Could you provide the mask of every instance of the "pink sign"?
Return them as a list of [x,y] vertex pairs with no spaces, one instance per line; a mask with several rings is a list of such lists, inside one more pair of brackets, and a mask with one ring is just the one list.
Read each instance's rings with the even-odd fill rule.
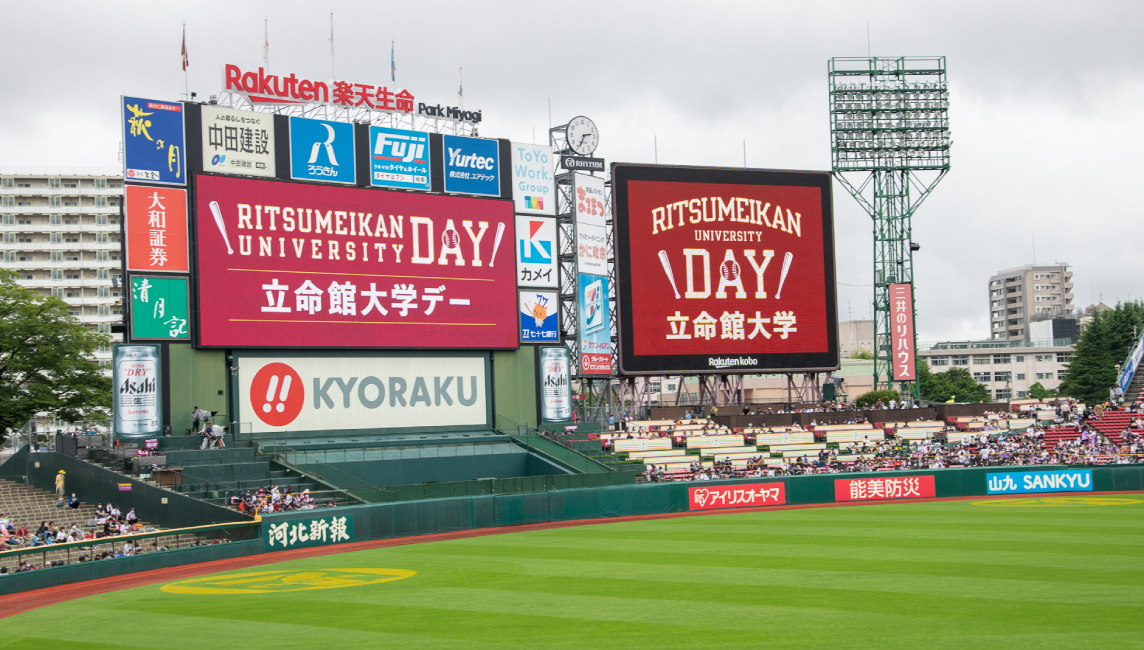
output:
[[889,288],[892,369],[894,381],[911,381],[916,379],[916,366],[914,332],[914,316],[912,292],[912,284],[891,284]]

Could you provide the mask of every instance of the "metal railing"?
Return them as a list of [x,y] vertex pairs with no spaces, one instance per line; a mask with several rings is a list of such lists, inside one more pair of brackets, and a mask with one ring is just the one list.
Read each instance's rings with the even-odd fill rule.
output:
[[[296,472],[303,476],[312,478],[333,488],[333,491],[341,493],[348,498],[364,503],[377,502],[368,498],[376,495],[381,488],[312,456],[309,452],[295,449],[278,441],[274,441],[271,451],[264,448],[259,449],[260,453],[271,456],[275,462]],[[302,465],[320,467],[320,472],[313,469],[305,469],[299,466],[299,459],[303,459]]]
[[615,469],[551,439],[538,431],[526,429],[509,436],[516,442],[530,451],[549,456],[558,461],[572,468],[584,473],[594,473],[615,471]]

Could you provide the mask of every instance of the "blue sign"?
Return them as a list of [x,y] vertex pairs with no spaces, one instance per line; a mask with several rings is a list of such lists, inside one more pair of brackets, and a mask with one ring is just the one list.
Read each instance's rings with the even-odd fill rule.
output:
[[987,477],[988,494],[1006,494],[1052,492],[1093,491],[1092,470],[1077,470],[990,473]]
[[546,291],[522,290],[519,295],[521,336],[519,340],[523,343],[556,343],[560,341],[558,317],[558,309],[559,299],[556,291]]
[[446,192],[490,196],[500,196],[499,144],[494,140],[445,135],[443,139],[444,153],[444,188]]
[[124,133],[125,179],[130,180],[179,185],[186,185],[185,161],[184,113],[182,103],[163,102],[124,96],[122,100],[122,114]]
[[370,126],[370,155],[371,185],[389,187],[424,190],[430,190],[429,138],[426,132]]
[[578,330],[581,356],[580,374],[612,374],[612,359],[610,337],[610,306],[608,277],[583,274],[579,274],[579,326]]
[[349,123],[290,117],[290,141],[291,179],[309,180],[352,184],[356,182],[354,134],[353,125]]

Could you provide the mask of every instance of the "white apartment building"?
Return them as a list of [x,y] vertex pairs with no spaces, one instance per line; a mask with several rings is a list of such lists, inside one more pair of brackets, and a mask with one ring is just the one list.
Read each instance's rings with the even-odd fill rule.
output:
[[[17,271],[19,283],[42,294],[58,296],[68,304],[70,313],[85,324],[110,335],[112,323],[122,323],[122,303],[120,202],[123,192],[122,171],[118,168],[81,169],[25,168],[0,168],[0,267]],[[102,366],[110,367],[110,348],[103,348],[96,354]],[[117,333],[113,339],[122,340]]]
[[989,287],[991,340],[1031,340],[1030,324],[1034,319],[1069,314],[1074,311],[1073,275],[1067,263],[1055,263],[1051,265],[1030,264],[1002,271],[990,278]]
[[934,373],[944,372],[952,367],[963,367],[971,373],[975,381],[988,389],[994,401],[1026,398],[1029,387],[1038,382],[1045,388],[1052,390],[1058,388],[1065,375],[1073,353],[1072,345],[1054,345],[1055,341],[1015,341],[1007,344],[994,341],[919,342],[918,356],[927,362]]

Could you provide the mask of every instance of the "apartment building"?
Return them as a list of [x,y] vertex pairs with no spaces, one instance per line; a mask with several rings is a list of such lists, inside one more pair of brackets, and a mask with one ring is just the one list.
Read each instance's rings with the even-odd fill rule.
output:
[[988,389],[993,400],[1002,401],[1027,397],[1029,387],[1038,382],[1046,389],[1057,389],[1065,376],[1074,351],[1072,345],[1065,340],[1000,342],[989,340],[985,341],[956,341],[919,343],[918,357],[927,362],[932,372],[939,373],[954,367],[963,367],[971,373],[975,381]]
[[[96,169],[0,168],[0,267],[17,271],[19,283],[44,295],[56,295],[68,304],[70,313],[86,325],[110,335],[112,323],[122,323],[120,204],[123,191],[122,173],[119,168]],[[97,357],[103,366],[110,367],[110,347],[98,351]]]
[[1033,340],[1030,324],[1036,320],[1074,312],[1073,275],[1067,263],[1055,263],[1051,265],[1032,264],[1001,271],[989,279],[989,297],[991,330],[990,338],[994,340]]

